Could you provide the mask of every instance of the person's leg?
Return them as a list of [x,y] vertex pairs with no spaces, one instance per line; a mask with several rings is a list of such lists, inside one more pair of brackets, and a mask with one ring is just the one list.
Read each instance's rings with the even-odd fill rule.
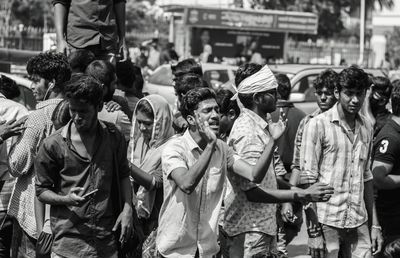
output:
[[352,247],[351,250],[352,252],[351,257],[356,258],[370,258],[372,257],[371,246],[371,241],[369,229],[367,223],[364,223],[364,224],[353,230],[352,238],[350,242],[352,243]]
[[280,257],[286,257],[288,256],[288,252],[286,248],[287,244],[287,239],[285,223],[284,223],[280,214],[280,211],[278,211],[277,214],[277,224],[278,228],[277,241],[277,250]]
[[338,258],[339,248],[340,248],[339,233],[340,235],[339,229],[325,225],[322,225],[323,232],[326,244],[327,253],[326,258]]
[[0,211],[0,257],[9,258],[10,256],[11,241],[13,232],[13,226],[12,219],[8,216],[7,215],[7,211]]
[[238,235],[232,236],[227,236],[226,241],[226,245],[228,252],[230,258],[243,258],[244,252],[245,233],[243,233]]

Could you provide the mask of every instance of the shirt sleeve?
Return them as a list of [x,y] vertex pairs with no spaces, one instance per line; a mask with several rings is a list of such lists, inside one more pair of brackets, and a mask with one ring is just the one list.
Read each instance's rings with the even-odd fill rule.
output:
[[172,171],[178,168],[184,168],[189,169],[186,162],[182,147],[181,148],[177,141],[172,140],[172,142],[168,143],[166,147],[164,149],[162,153],[162,164],[163,176],[168,179]]
[[400,142],[396,139],[390,135],[386,135],[385,137],[379,137],[379,134],[374,144],[373,153],[374,160],[375,160],[387,163],[395,164],[396,160],[399,156],[400,152],[399,153]]
[[278,148],[275,148],[273,155],[274,155],[274,168],[276,176],[284,176],[288,173],[287,172],[285,168],[282,160],[278,152]]
[[294,144],[293,159],[291,169],[293,170],[295,169],[300,170],[300,150],[302,142],[303,133],[304,129],[304,126],[306,122],[306,118],[303,118],[299,124],[296,134]]
[[130,135],[132,124],[132,122],[131,122],[126,114],[119,110],[114,112],[118,112],[118,115],[116,123],[116,127],[118,128],[125,138],[126,141],[128,142],[130,139]]
[[56,187],[60,180],[58,171],[61,169],[57,158],[57,153],[59,152],[55,146],[51,138],[47,138],[44,142],[39,149],[35,161],[35,171],[36,175],[35,179],[36,183],[36,194],[37,196],[41,195],[44,191],[50,190],[56,192]]
[[[367,181],[373,180],[373,175],[371,170],[372,164],[371,165],[372,160],[371,159],[372,148],[372,144],[371,142],[368,146],[367,151],[367,157],[366,155],[367,160],[366,165],[363,176],[364,180],[364,182],[369,182]],[[372,140],[372,136],[371,134],[371,138]]]
[[118,149],[117,150],[118,168],[119,176],[120,180],[124,178],[129,177],[130,173],[129,163],[127,157],[127,144],[123,136],[122,135],[118,136],[121,138],[119,141]]
[[304,128],[300,152],[300,170],[302,175],[306,181],[305,183],[315,183],[319,176],[319,165],[321,156],[322,146],[321,142],[322,138],[322,130],[323,126],[321,121],[317,120],[317,118],[313,118],[306,124]]
[[37,126],[35,117],[29,116],[27,121],[25,123],[26,128],[21,136],[14,146],[11,147],[9,154],[9,159],[10,173],[15,177],[19,177],[28,173],[30,170],[35,158],[35,154],[37,151],[38,144],[46,137],[46,131]]

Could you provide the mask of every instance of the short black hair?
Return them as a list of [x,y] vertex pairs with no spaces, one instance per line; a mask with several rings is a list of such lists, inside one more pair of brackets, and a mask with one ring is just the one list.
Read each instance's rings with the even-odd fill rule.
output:
[[195,61],[194,59],[190,58],[188,59],[182,60],[182,61],[175,65],[171,65],[172,74],[176,77],[174,78],[177,79],[182,76],[189,73],[196,74],[200,76],[201,77],[203,76],[203,72],[202,69],[201,64]]
[[400,80],[398,79],[392,82],[393,87],[391,95],[391,102],[393,115],[398,116],[400,116]]
[[47,52],[43,52],[36,56],[30,58],[27,64],[27,71],[29,75],[36,75],[44,79],[49,82],[55,79],[55,85],[53,91],[58,93],[63,91],[62,85],[71,78],[71,68],[66,56],[61,53]]
[[140,67],[137,66],[133,64],[131,60],[127,59],[129,60],[127,60],[123,62],[117,62],[116,67],[116,75],[119,83],[123,85],[124,87],[129,88],[135,88],[138,93],[142,92],[144,82]]
[[0,75],[0,93],[1,93],[8,99],[13,99],[19,96],[20,96],[20,91],[15,81],[8,77],[4,75]]
[[278,85],[277,89],[277,93],[279,94],[280,99],[284,100],[288,100],[291,92],[291,84],[290,80],[287,75],[283,74],[280,73],[280,74],[275,75]]
[[101,83],[93,77],[89,75],[80,73],[77,73],[72,75],[70,80],[66,83],[65,88],[65,95],[67,99],[73,99],[83,101],[91,104],[97,107],[102,104],[103,100],[103,89]]
[[315,90],[320,90],[325,87],[330,91],[334,93],[335,87],[336,89],[339,81],[339,77],[338,73],[331,69],[327,69],[323,71],[316,77],[316,78],[313,83]]
[[185,94],[182,100],[182,102],[180,106],[181,108],[180,109],[182,116],[186,119],[188,115],[194,115],[194,111],[198,108],[198,104],[202,101],[209,99],[214,99],[216,98],[215,94],[211,89],[207,88],[194,88]]
[[96,79],[105,86],[108,88],[115,79],[115,71],[114,67],[110,62],[102,60],[94,60],[94,61],[90,63],[86,69],[86,74],[90,75]]
[[238,107],[237,102],[236,100],[231,100],[234,94],[229,90],[223,89],[219,89],[216,94],[216,101],[219,106],[220,110],[220,113],[226,115],[232,108],[235,112],[238,116],[240,112],[240,108]]
[[[235,78],[235,83],[236,87],[245,79],[250,76],[256,73],[262,69],[262,65],[257,64],[253,63],[246,63],[238,67]],[[254,104],[253,97],[254,94],[239,94],[239,99],[245,108],[251,109],[252,108]]]
[[359,68],[355,66],[351,66],[347,68],[346,68],[339,73],[339,82],[337,85],[337,90],[340,92],[344,88],[348,89],[363,90],[367,90],[370,86],[370,81],[367,73],[364,72],[364,70]]
[[92,51],[85,49],[77,49],[73,51],[68,55],[68,60],[70,64],[72,71],[73,72],[77,72],[84,73],[87,67],[91,62],[95,60],[95,56]]
[[197,88],[208,87],[208,84],[202,78],[202,77],[197,74],[191,73],[187,73],[189,74],[185,74],[177,79],[174,86],[176,94],[180,102],[181,100],[183,95],[184,95],[189,91],[192,89]]
[[380,93],[382,95],[387,98],[390,98],[393,87],[393,86],[389,79],[385,77],[381,76],[376,76],[378,77],[372,77],[371,83],[373,84],[371,88],[372,90],[372,91]]
[[62,101],[58,103],[52,114],[51,120],[53,124],[55,129],[57,130],[64,126],[71,120],[71,116],[69,110],[69,104],[68,100],[62,100]]

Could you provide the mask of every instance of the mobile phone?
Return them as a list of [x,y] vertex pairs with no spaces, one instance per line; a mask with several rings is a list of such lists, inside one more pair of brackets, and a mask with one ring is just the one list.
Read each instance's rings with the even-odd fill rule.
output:
[[92,191],[87,193],[81,197],[86,198],[94,194],[99,190],[97,189],[96,189]]

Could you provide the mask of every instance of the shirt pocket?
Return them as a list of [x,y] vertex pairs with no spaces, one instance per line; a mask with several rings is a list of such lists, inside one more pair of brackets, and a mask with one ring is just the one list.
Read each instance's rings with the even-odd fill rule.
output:
[[212,167],[208,172],[207,189],[207,193],[214,193],[222,190],[223,186],[223,177],[221,168],[216,167]]

